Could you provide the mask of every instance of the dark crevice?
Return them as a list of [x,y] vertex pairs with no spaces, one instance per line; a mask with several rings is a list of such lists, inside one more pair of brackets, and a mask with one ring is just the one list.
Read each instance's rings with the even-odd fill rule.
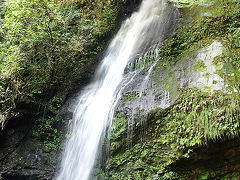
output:
[[2,174],[2,179],[5,180],[37,180],[37,176],[35,175],[12,175]]

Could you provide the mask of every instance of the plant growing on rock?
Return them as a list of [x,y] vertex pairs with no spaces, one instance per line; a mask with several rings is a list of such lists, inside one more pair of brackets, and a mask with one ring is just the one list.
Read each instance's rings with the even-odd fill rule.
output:
[[102,50],[103,43],[98,42],[99,39],[113,28],[118,9],[118,3],[111,1],[99,1],[95,0],[89,1],[79,1],[75,3],[69,1],[69,3],[52,0],[48,1],[44,0],[9,0],[1,7],[0,26],[0,106],[0,121],[3,128],[7,120],[16,114],[13,111],[16,105],[20,102],[36,101],[42,97],[51,89],[61,86],[67,89],[80,77],[86,65],[90,63],[92,56]]

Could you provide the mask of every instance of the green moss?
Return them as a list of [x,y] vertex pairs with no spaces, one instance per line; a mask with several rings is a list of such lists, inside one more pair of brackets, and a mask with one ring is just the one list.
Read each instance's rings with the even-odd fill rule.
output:
[[197,71],[203,72],[206,71],[207,66],[205,65],[204,61],[197,61],[197,64],[194,66],[194,70]]
[[[197,168],[189,172],[185,172],[171,169],[171,165],[177,162],[181,158],[189,159],[193,154],[195,148],[208,144],[209,141],[221,141],[219,140],[235,137],[239,134],[240,112],[239,108],[240,102],[239,91],[240,93],[240,78],[239,67],[240,25],[240,5],[239,1],[214,0],[213,4],[207,8],[200,6],[196,6],[184,9],[186,21],[176,31],[163,45],[159,52],[160,56],[156,68],[155,79],[159,87],[166,87],[167,90],[175,89],[179,93],[178,98],[171,107],[164,109],[153,110],[149,115],[147,127],[142,127],[146,130],[140,133],[138,128],[134,128],[133,140],[132,147],[126,149],[125,141],[116,141],[117,145],[119,151],[110,152],[112,153],[107,163],[107,179],[195,179],[202,179],[217,178],[228,179],[239,178],[239,173],[224,174],[221,170],[214,170],[203,168]],[[225,48],[223,55],[219,56],[214,59],[214,65],[217,67],[218,73],[229,85],[229,95],[219,91],[213,91],[206,86],[205,92],[195,89],[177,89],[174,77],[169,72],[167,77],[162,77],[163,72],[170,70],[176,63],[176,62],[185,58],[195,56],[198,49],[212,44],[213,40],[221,41]],[[204,72],[206,68],[205,62],[199,61],[193,69]],[[212,13],[212,17],[199,17],[202,12],[208,12]],[[225,167],[231,172],[237,172],[239,167],[235,166],[233,167]],[[204,76],[209,79],[209,75],[207,72]],[[141,123],[141,117],[137,120]],[[186,74],[190,70],[186,70]],[[217,84],[216,80],[213,84]]]
[[[115,119],[114,122],[110,137],[112,139],[116,139],[121,138],[119,137],[123,134],[122,133],[126,131],[127,127],[127,121],[125,116],[124,113],[121,113],[117,114]],[[117,143],[118,145],[118,142],[115,142],[115,144]]]
[[[179,138],[175,139],[174,143],[177,149],[180,149],[176,146],[186,147],[203,144],[212,139],[217,139],[221,137],[221,135],[229,136],[229,137],[238,133],[239,121],[239,110],[235,107],[238,107],[240,102],[239,97],[237,94],[228,95],[221,92],[216,92],[212,95],[198,91],[194,90],[186,90],[188,91],[183,93],[187,96],[181,96],[180,99],[181,103],[177,105],[171,109],[171,113],[165,118],[168,122],[169,132],[167,136],[163,135],[164,140],[168,142],[168,136],[171,140],[177,132],[176,136],[185,137],[186,138]],[[183,127],[181,128],[176,128],[176,132],[172,129],[176,127]]]
[[57,118],[49,117],[45,117],[47,118],[40,118],[36,120],[35,125],[32,130],[31,133],[32,133],[32,137],[42,142],[44,146],[41,148],[43,148],[45,152],[57,151],[59,148],[62,141],[64,137],[62,130],[62,129],[59,128],[58,125],[59,122]]
[[128,102],[133,101],[139,97],[141,96],[139,92],[135,91],[131,91],[133,92],[123,94],[122,99],[124,100],[122,101]]
[[155,55],[153,54],[149,55],[142,56],[142,58],[138,60],[138,61],[135,65],[135,69],[133,70],[135,70],[145,67],[149,66],[149,65],[153,64],[153,63],[155,59]]
[[[231,33],[228,34],[228,37],[226,37],[226,41],[224,41],[224,44],[226,47],[222,56],[218,57],[219,58],[214,61],[218,66],[223,66],[223,68],[219,69],[218,70],[218,74],[230,85],[229,90],[233,92],[236,91],[240,92],[240,64],[240,55],[239,57],[240,51],[240,30],[238,29],[237,29]],[[237,26],[240,27],[240,24]]]
[[165,87],[163,89],[172,93],[173,95],[174,98],[176,94],[174,96],[174,92],[177,88],[178,89],[179,84],[178,83],[175,78],[173,74],[172,74],[165,80],[163,81],[166,82]]
[[[213,40],[219,40],[223,39],[228,38],[229,33],[236,31],[238,32],[239,22],[239,11],[240,3],[236,1],[228,1],[214,0],[213,5],[207,8],[203,8],[202,6],[196,6],[191,8],[187,8],[183,10],[186,14],[185,18],[190,20],[182,24],[182,26],[176,30],[172,37],[167,40],[163,45],[159,53],[161,58],[158,64],[159,67],[165,66],[169,66],[169,64],[173,64],[187,56],[193,52],[199,49],[207,46],[212,44]],[[200,17],[200,14],[205,11],[209,11],[214,15],[210,17]],[[236,41],[239,42],[239,40]]]
[[53,98],[49,100],[48,105],[48,109],[54,113],[57,114],[59,113],[60,109],[65,101],[66,95],[67,97],[67,92],[63,90],[59,90]]
[[[240,104],[239,95],[237,94],[226,94],[217,91],[213,94],[191,89],[182,90],[179,98],[174,105],[167,109],[154,112],[151,116],[151,121],[149,126],[146,131],[142,133],[141,137],[134,139],[133,147],[111,156],[107,164],[107,168],[109,172],[109,178],[114,180],[114,177],[126,179],[131,178],[136,178],[149,179],[162,177],[169,177],[172,173],[168,174],[168,166],[183,156],[187,158],[191,155],[192,147],[201,146],[211,140],[221,139],[224,136],[229,138],[239,133],[239,126],[240,112],[238,108]],[[200,178],[209,177],[205,171],[202,175],[198,173]],[[118,148],[120,149],[125,145],[118,142]],[[210,177],[214,177],[212,173]],[[125,178],[124,175],[128,175]]]

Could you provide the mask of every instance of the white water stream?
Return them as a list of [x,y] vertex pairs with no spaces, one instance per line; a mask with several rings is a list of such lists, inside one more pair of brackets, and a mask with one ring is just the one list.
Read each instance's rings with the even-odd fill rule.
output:
[[82,91],[78,101],[71,124],[71,134],[66,144],[65,150],[63,154],[62,161],[59,173],[56,178],[58,180],[85,180],[89,179],[95,160],[100,145],[106,130],[113,118],[114,107],[116,103],[116,99],[119,99],[119,92],[123,89],[119,85],[122,81],[125,68],[130,60],[134,59],[138,54],[144,52],[152,45],[162,41],[164,34],[168,30],[168,26],[164,25],[169,22],[171,17],[168,10],[170,4],[165,0],[143,0],[142,4],[138,12],[134,13],[131,17],[124,22],[121,28],[109,46],[102,62],[95,75],[94,81]]

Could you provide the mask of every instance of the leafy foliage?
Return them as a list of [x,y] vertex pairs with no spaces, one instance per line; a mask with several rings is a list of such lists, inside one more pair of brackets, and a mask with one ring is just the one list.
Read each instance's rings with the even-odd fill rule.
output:
[[60,145],[61,142],[63,138],[63,136],[62,132],[58,129],[56,119],[51,117],[47,117],[45,118],[41,118],[37,119],[37,124],[34,128],[32,132],[32,136],[37,139],[42,141],[45,147],[44,146],[45,151],[49,152],[50,151],[56,151]]
[[124,100],[122,101],[129,102],[133,101],[142,95],[138,92],[136,91],[132,91],[134,92],[129,92],[124,94],[122,98]]
[[[107,167],[109,179],[150,179],[157,178],[166,179],[173,178],[180,179],[180,177],[177,173],[173,172],[167,168],[170,164],[183,157],[189,158],[190,155],[196,147],[204,145],[211,141],[215,141],[224,138],[228,138],[230,139],[239,133],[239,125],[240,113],[238,108],[240,104],[239,96],[237,93],[231,94],[225,94],[219,91],[212,94],[206,93],[196,89],[182,89],[179,98],[172,106],[167,109],[160,109],[150,112],[148,126],[145,131],[140,135],[136,128],[134,131],[134,135],[133,146],[128,149],[124,149],[126,141],[123,139],[113,139],[112,146],[112,153],[107,163]],[[118,130],[123,134],[121,126],[116,125],[113,133],[117,134]],[[121,120],[121,124],[125,123]],[[115,151],[117,147],[119,151]],[[119,124],[119,121],[114,122]]]
[[0,98],[0,121],[3,127],[6,119],[14,115],[13,110],[18,102],[23,101],[34,101],[38,97],[44,96],[45,92],[54,87],[60,86],[67,88],[78,78],[80,77],[86,64],[90,63],[91,57],[101,51],[103,44],[98,42],[99,38],[104,35],[113,28],[118,9],[118,3],[111,1],[100,1],[96,0],[90,1],[82,1],[74,3],[60,2],[57,3],[53,0],[33,0],[29,1],[25,0],[8,0],[1,9],[0,30]]
[[[208,8],[197,7],[185,9],[185,13],[189,15],[183,18],[189,19],[183,24],[175,33],[171,38],[169,38],[160,50],[161,59],[160,64],[164,64],[165,66],[169,64],[173,64],[181,58],[198,49],[206,46],[210,44],[214,40],[219,40],[224,42],[226,39],[229,43],[233,42],[229,39],[235,31],[235,37],[231,40],[236,39],[237,34],[239,26],[240,3],[237,1],[223,1],[217,0],[213,2],[216,3]],[[206,11],[212,12],[213,16],[205,17],[201,17],[200,14]],[[189,16],[191,16],[190,20]]]
[[[219,91],[214,91],[212,94],[208,92],[202,92],[197,89],[180,89],[178,98],[173,105],[166,109],[158,109],[153,111],[149,114],[148,127],[141,128],[146,130],[140,133],[134,126],[133,145],[130,149],[126,147],[126,141],[123,139],[118,140],[117,150],[113,149],[112,153],[107,163],[107,179],[195,179],[193,178],[201,179],[216,178],[216,175],[223,176],[222,172],[195,169],[185,176],[172,172],[169,166],[181,158],[190,158],[196,148],[207,144],[211,141],[218,141],[224,139],[230,139],[239,135],[240,115],[239,107],[240,103],[239,88],[240,83],[239,79],[240,75],[239,46],[240,1],[215,0],[210,2],[211,6],[202,7],[202,1],[174,0],[182,7],[190,7],[184,9],[187,21],[165,42],[160,50],[160,58],[158,62],[159,71],[164,67],[172,68],[177,61],[210,44],[214,40],[221,41],[225,48],[223,55],[215,58],[215,65],[221,64],[225,64],[225,67],[217,73],[229,84],[229,95]],[[204,63],[198,62],[195,69],[204,71],[205,67]],[[199,15],[207,11],[211,12],[212,16],[207,17]],[[230,176],[226,175],[226,179],[237,177],[239,178],[239,174],[237,173]],[[156,79],[160,77],[156,72]],[[232,167],[227,167],[232,172]],[[174,83],[169,83],[172,87]],[[141,116],[138,121],[142,121]],[[115,145],[113,140],[112,144]],[[236,173],[239,167],[237,167]]]

